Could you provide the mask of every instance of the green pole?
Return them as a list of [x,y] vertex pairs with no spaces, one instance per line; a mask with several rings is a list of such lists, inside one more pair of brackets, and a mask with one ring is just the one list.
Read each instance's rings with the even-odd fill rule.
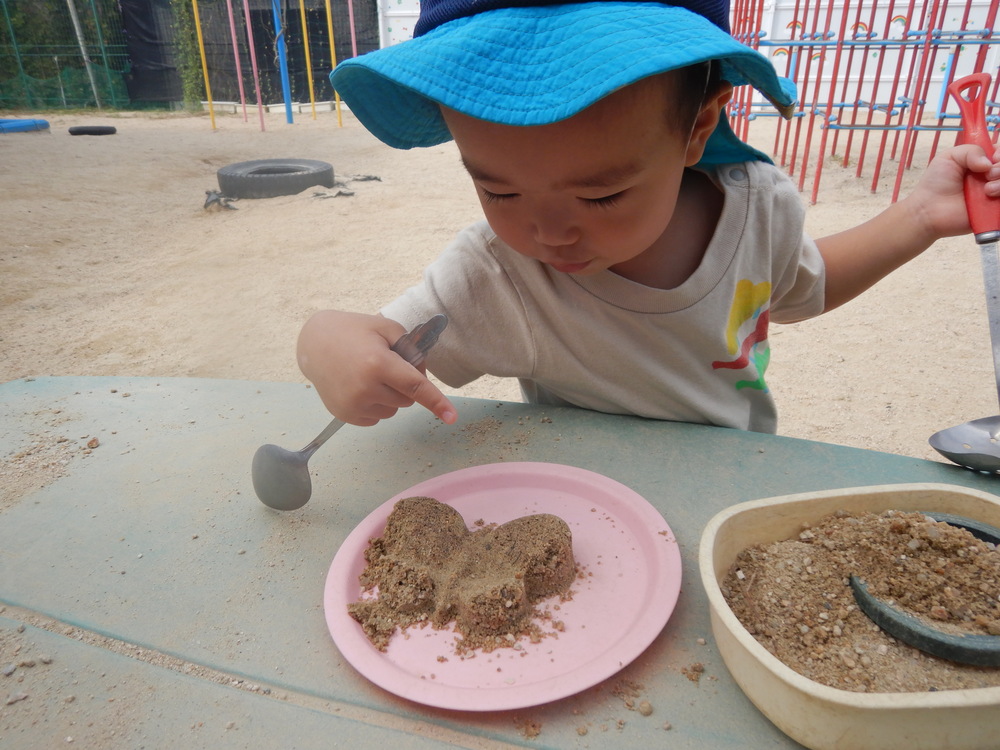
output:
[[94,96],[97,109],[102,109],[102,104],[93,71],[93,67],[87,50],[82,28],[80,22],[74,2],[74,0],[66,0],[67,4],[85,68],[91,87]]
[[24,88],[26,100],[29,106],[32,104],[31,90],[28,84],[28,78],[24,70],[22,61],[17,44],[11,19],[9,13],[6,0],[0,0],[9,34],[12,48],[18,69],[18,74]]
[[90,4],[94,19],[97,38],[101,53],[108,90],[112,100],[112,107],[118,108],[114,87],[111,78],[111,71],[101,28],[101,19],[98,13],[94,0],[90,0]]

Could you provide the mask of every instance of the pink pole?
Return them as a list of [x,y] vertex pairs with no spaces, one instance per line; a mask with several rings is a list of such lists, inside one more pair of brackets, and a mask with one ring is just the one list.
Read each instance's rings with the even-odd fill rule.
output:
[[245,123],[247,120],[247,113],[244,86],[237,37],[232,0],[227,0],[227,7],[230,26],[235,65],[242,108]]
[[261,92],[260,88],[259,75],[252,30],[250,23],[250,13],[248,4],[248,0],[243,0],[244,19],[251,61],[253,78],[254,80],[260,124],[262,132],[265,131],[265,123]]
[[351,35],[352,55],[357,58],[358,53],[356,33],[353,4],[353,0],[348,0],[348,8],[350,29]]

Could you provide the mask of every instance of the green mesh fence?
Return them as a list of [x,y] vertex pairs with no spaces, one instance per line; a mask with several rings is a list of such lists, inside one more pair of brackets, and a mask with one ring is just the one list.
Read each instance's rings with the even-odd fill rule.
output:
[[89,73],[81,68],[63,67],[50,78],[39,79],[26,74],[14,79],[0,81],[0,109],[37,109],[83,108],[100,106],[110,108],[121,108],[129,105],[129,99],[121,72],[92,64],[91,73],[95,79],[92,84]]
[[[0,0],[0,110],[42,110],[96,107],[106,108],[169,107],[182,102],[197,107],[204,98],[201,62],[191,20],[191,0]],[[215,101],[255,100],[247,24],[255,44],[262,103],[280,103],[284,93],[279,73],[272,0],[248,0],[249,13],[244,15],[242,2],[234,19],[238,42],[234,52],[227,0],[199,0],[199,13],[204,39],[204,50]],[[291,100],[308,101],[310,80],[318,101],[333,99],[328,77],[332,63],[325,1],[304,0],[305,14],[298,0],[277,0],[286,46]],[[350,57],[356,42],[359,55],[379,47],[377,0],[332,0],[331,17],[337,30],[336,59]],[[311,71],[306,64],[304,40],[308,37],[311,44]],[[354,40],[349,32],[353,21]]]
[[120,16],[114,0],[0,0],[0,109],[120,108],[129,106],[129,99],[123,76],[128,72],[129,59]]

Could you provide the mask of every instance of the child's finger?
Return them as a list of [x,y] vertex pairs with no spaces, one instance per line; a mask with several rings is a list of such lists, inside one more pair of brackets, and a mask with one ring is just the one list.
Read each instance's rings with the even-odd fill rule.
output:
[[393,384],[397,391],[408,399],[410,403],[416,403],[431,411],[435,416],[447,424],[453,424],[457,419],[457,412],[454,406],[446,396],[421,372],[412,366],[403,364],[407,371],[405,376]]
[[430,411],[445,424],[454,424],[458,417],[456,407],[450,402],[451,401],[427,380],[428,385],[433,390],[428,398],[422,398],[416,402],[419,403]]
[[954,149],[954,154],[958,165],[973,172],[985,172],[991,169],[994,165],[996,156],[1000,154],[1000,148],[992,157],[984,151],[980,146],[972,144],[965,144]]

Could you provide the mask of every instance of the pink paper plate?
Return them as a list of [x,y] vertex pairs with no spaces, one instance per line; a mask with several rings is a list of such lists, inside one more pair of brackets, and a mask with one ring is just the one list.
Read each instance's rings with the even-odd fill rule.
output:
[[[681,555],[673,533],[658,511],[634,491],[602,475],[574,467],[546,463],[514,462],[471,467],[426,480],[386,501],[353,530],[336,554],[327,577],[324,596],[326,620],[334,641],[347,661],[371,682],[396,695],[426,705],[457,710],[486,711],[526,708],[575,694],[617,673],[645,650],[667,623],[680,593]],[[520,651],[508,648],[461,657],[454,653],[454,632],[412,627],[405,635],[395,634],[386,652],[378,652],[346,610],[363,592],[357,580],[365,566],[364,553],[371,538],[380,536],[397,499],[427,495],[455,507],[472,529],[477,520],[500,523],[533,513],[551,513],[565,520],[572,532],[574,556],[588,576],[573,583],[572,601],[551,600],[553,615],[564,623],[564,631],[533,644],[522,638]]]

